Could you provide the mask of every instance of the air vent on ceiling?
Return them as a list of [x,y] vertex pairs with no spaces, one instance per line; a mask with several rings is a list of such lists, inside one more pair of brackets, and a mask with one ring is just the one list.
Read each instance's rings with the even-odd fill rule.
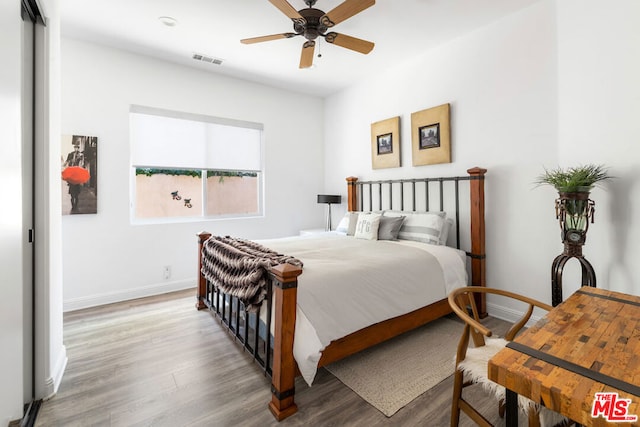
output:
[[223,61],[222,59],[216,58],[202,54],[194,53],[192,57],[195,60],[213,64],[217,65],[221,65]]

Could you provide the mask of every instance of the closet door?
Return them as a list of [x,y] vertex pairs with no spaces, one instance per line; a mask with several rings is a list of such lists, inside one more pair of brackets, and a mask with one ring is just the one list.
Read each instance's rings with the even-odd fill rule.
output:
[[25,411],[23,420],[21,425],[33,425],[41,402],[35,399],[35,356],[37,349],[35,343],[36,332],[35,327],[35,246],[36,242],[34,226],[35,222],[35,148],[37,123],[35,111],[38,88],[36,84],[36,70],[43,65],[38,64],[36,58],[36,51],[38,36],[37,27],[44,24],[38,5],[37,0],[22,0],[22,34],[21,39],[22,67],[21,71],[22,81],[21,93],[22,169],[22,202],[23,238],[22,242],[23,260],[23,373],[23,400]]
[[33,197],[34,121],[34,32],[35,26],[34,19],[23,3],[22,20],[23,18],[22,41],[22,91],[21,95],[22,105],[22,154],[23,208],[22,206],[24,235],[23,244],[23,306],[24,338],[23,343],[24,365],[23,372],[23,387],[24,391],[23,402],[27,404],[31,402],[34,394],[33,385],[34,366],[33,325],[34,277],[33,264],[33,219],[34,215],[33,202]]

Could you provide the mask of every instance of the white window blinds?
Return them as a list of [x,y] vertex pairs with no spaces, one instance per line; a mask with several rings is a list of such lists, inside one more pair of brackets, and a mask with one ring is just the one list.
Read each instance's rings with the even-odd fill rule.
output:
[[172,167],[225,170],[260,171],[262,163],[262,124],[175,112],[138,106],[132,106],[130,111],[131,165],[147,167]]

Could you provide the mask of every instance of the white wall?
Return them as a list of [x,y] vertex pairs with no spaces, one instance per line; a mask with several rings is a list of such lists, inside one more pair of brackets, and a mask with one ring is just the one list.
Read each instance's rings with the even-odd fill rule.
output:
[[[23,384],[23,369],[30,369],[30,355],[24,354],[23,339],[30,336],[30,326],[23,322],[23,298],[30,298],[30,294],[23,294],[24,287],[32,285],[23,278],[23,247],[26,243],[26,233],[22,221],[22,166],[21,101],[22,21],[20,15],[20,2],[1,2],[0,7],[0,55],[3,59],[3,65],[0,69],[0,141],[0,178],[4,184],[5,199],[0,216],[0,269],[1,273],[0,292],[0,353],[0,426],[22,417],[25,394],[29,396],[30,384]],[[50,215],[52,207],[59,212],[59,180],[55,181],[57,187],[49,188],[50,155],[57,160],[59,153],[55,148],[58,143],[59,81],[59,20],[57,12],[57,0],[44,0],[39,2],[43,14],[47,19],[47,27],[37,26],[35,61],[37,65],[35,112],[36,165],[34,184],[36,188],[35,217],[36,240],[35,275],[36,297],[35,398],[43,398],[53,394],[59,385],[66,361],[66,354],[62,339],[62,295],[60,251],[60,215]]]
[[[341,190],[340,177],[347,173],[369,179],[403,176],[461,175],[469,167],[477,165],[488,169],[486,185],[487,286],[517,291],[551,303],[550,270],[552,259],[563,251],[553,207],[556,192],[550,187],[533,188],[532,182],[544,168],[602,162],[610,167],[610,172],[617,177],[604,189],[595,189],[591,194],[596,203],[595,223],[590,228],[584,253],[595,267],[599,287],[640,294],[640,271],[637,263],[640,226],[634,219],[639,218],[640,127],[636,126],[640,110],[640,38],[640,4],[633,0],[618,0],[607,4],[596,0],[541,1],[527,9],[427,53],[326,99],[325,149],[327,164],[325,179],[328,192]],[[411,167],[410,113],[447,102],[452,104],[452,164],[420,167]],[[401,116],[402,168],[373,171],[370,166],[369,123],[397,115]],[[564,277],[564,296],[579,288],[579,268],[575,260],[568,263]],[[510,309],[491,299],[489,309],[506,317]]]
[[[316,203],[315,196],[323,190],[323,100],[217,75],[70,39],[62,39],[62,133],[98,136],[98,213],[94,215],[64,215],[63,220],[64,309],[72,309],[195,286],[197,253],[195,235],[200,230],[255,239],[297,234],[300,229],[322,226],[324,209]],[[192,113],[264,123],[266,156],[265,181],[265,216],[261,218],[199,222],[161,225],[131,225],[129,215],[130,174],[128,113],[130,104],[135,104]],[[171,265],[172,277],[165,281],[161,272],[164,265]]]
[[37,29],[36,64],[38,64],[35,78],[37,90],[35,114],[36,118],[35,147],[35,212],[36,244],[35,262],[36,312],[35,397],[39,399],[52,396],[58,390],[67,362],[66,348],[63,342],[63,323],[62,308],[63,304],[61,222],[60,214],[61,202],[59,178],[60,138],[60,24],[58,0],[39,0],[39,4],[47,26],[38,25]]
[[[597,270],[598,286],[636,293],[640,291],[634,259],[638,254],[635,245],[640,229],[633,221],[638,212],[638,149],[635,145],[640,130],[633,124],[639,108],[638,57],[638,3],[633,0],[617,0],[612,6],[593,0],[542,0],[533,6],[365,80],[325,100],[324,109],[321,100],[209,74],[76,41],[64,40],[63,133],[87,133],[100,137],[100,194],[98,215],[63,217],[64,247],[65,307],[75,308],[187,286],[194,280],[194,233],[202,229],[255,238],[297,233],[297,229],[321,225],[324,211],[315,205],[315,193],[322,191],[345,195],[344,176],[377,177],[459,175],[471,166],[487,167],[487,277],[489,286],[514,290],[550,302],[550,264],[562,248],[553,209],[555,190],[531,184],[544,167],[592,162],[609,164],[616,178],[605,190],[597,189],[591,194],[596,203],[596,223],[590,228],[585,254]],[[200,222],[167,226],[130,226],[128,220],[128,175],[127,112],[129,103],[264,122],[267,136],[267,218],[257,220]],[[410,113],[447,102],[452,105],[452,164],[411,167]],[[371,170],[370,155],[370,123],[401,115],[402,168]],[[575,265],[568,264],[565,283],[566,294],[577,287]],[[168,283],[161,280],[161,266],[170,264],[174,275]],[[309,197],[293,201],[283,187]],[[94,73],[85,73],[81,64],[92,63]],[[334,223],[346,207],[334,207]],[[324,114],[323,130],[317,126]],[[152,255],[149,248],[161,248]]]
[[0,137],[0,179],[3,183],[4,200],[0,217],[0,269],[2,276],[0,287],[0,349],[0,395],[0,425],[7,425],[9,421],[21,418],[23,393],[22,379],[23,367],[23,344],[22,291],[23,287],[22,258],[23,233],[22,226],[22,180],[21,99],[21,40],[22,22],[20,18],[20,2],[0,2],[0,55],[3,59],[3,64],[0,68]]
[[638,143],[640,139],[640,78],[640,2],[633,0],[617,0],[607,3],[595,0],[564,0],[557,2],[558,23],[559,81],[559,151],[560,163],[566,165],[581,163],[602,163],[610,166],[615,179],[607,183],[603,189],[595,189],[590,197],[596,202],[595,224],[590,227],[584,253],[594,266],[599,286],[634,294],[640,294],[640,269],[637,261],[640,257],[640,248],[637,244],[640,238],[640,151]]
[[[543,1],[527,9],[421,55],[409,63],[403,63],[379,76],[375,76],[326,100],[325,149],[327,164],[325,179],[328,191],[340,191],[340,178],[348,173],[367,179],[409,176],[465,175],[468,168],[478,166],[488,169],[486,184],[487,283],[492,287],[516,290],[545,301],[550,301],[549,269],[554,256],[561,252],[553,208],[554,195],[533,187],[532,182],[543,166],[557,164],[557,75],[555,11],[551,2]],[[451,103],[452,164],[413,167],[411,160],[411,113],[445,103]],[[401,115],[401,168],[371,170],[370,123],[397,115]]]

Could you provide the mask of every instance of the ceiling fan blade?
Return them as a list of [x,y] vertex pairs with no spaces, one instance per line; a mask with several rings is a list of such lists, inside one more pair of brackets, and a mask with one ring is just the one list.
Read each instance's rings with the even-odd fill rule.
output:
[[365,54],[368,54],[374,48],[374,43],[369,41],[334,32],[330,32],[325,35],[325,40],[330,43],[355,51]]
[[375,0],[345,0],[345,1],[327,13],[322,18],[322,22],[329,27],[331,27],[351,17],[375,4]]
[[274,40],[285,38],[289,38],[293,37],[297,35],[296,33],[282,33],[280,34],[276,34],[263,36],[244,39],[241,40],[241,43],[246,44],[250,44],[269,41]]
[[293,20],[300,19],[305,20],[294,7],[286,0],[269,0],[271,3],[287,16]]
[[306,41],[303,45],[301,55],[299,68],[308,68],[312,66],[315,47],[315,41]]

